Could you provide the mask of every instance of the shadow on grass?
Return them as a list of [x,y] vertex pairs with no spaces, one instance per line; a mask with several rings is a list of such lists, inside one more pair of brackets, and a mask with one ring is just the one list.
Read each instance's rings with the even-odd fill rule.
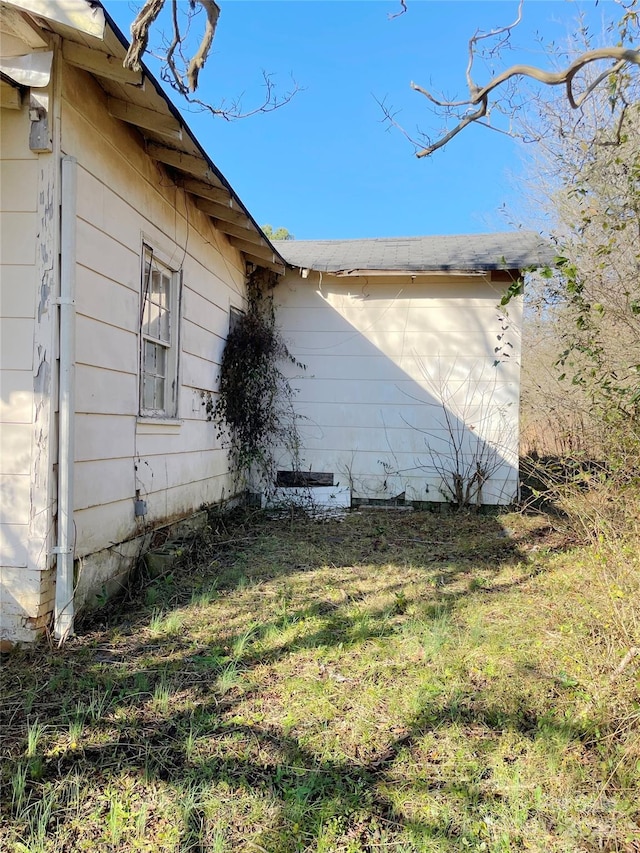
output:
[[[236,617],[248,624],[244,632],[223,624],[202,642],[178,627],[168,636],[137,638],[149,622],[149,610],[136,601],[103,631],[90,633],[65,649],[16,654],[4,671],[5,700],[0,716],[7,738],[2,770],[2,814],[7,823],[15,822],[17,835],[29,833],[15,807],[15,775],[25,767],[31,804],[63,779],[76,778],[102,802],[111,783],[127,774],[138,780],[141,791],[160,783],[175,790],[180,827],[176,850],[224,850],[224,836],[231,832],[230,845],[252,842],[255,849],[272,851],[331,850],[331,838],[340,836],[352,851],[375,850],[392,843],[416,851],[427,839],[439,839],[453,850],[482,841],[481,818],[499,797],[484,776],[491,762],[467,778],[464,773],[441,773],[436,762],[405,783],[412,789],[406,796],[436,794],[440,805],[429,817],[416,815],[392,794],[396,764],[420,749],[421,740],[452,725],[478,728],[487,738],[510,731],[534,740],[542,730],[564,742],[582,739],[585,732],[529,708],[524,694],[510,703],[473,683],[448,700],[438,693],[419,700],[417,708],[376,736],[381,745],[353,744],[331,756],[310,747],[303,731],[293,735],[287,723],[246,721],[239,710],[253,696],[269,701],[269,683],[263,674],[293,654],[314,649],[354,650],[403,632],[405,611],[411,605],[425,624],[451,614],[471,590],[460,580],[480,570],[485,582],[523,559],[517,544],[505,535],[497,517],[439,519],[416,517],[320,526],[261,518],[248,535],[222,545],[218,539],[201,542],[188,563],[171,577],[156,581],[155,607],[182,603],[204,589],[228,604],[237,594]],[[308,603],[255,621],[254,613],[268,582],[324,571],[342,569],[339,600],[331,599],[321,581]],[[257,797],[271,805],[269,826],[226,827],[223,817],[212,815],[208,792],[222,786],[230,798]],[[385,567],[391,563],[409,566],[414,575],[432,578],[433,601],[423,601],[399,580],[385,583]],[[55,746],[44,753],[35,773],[24,757],[26,731],[36,718],[45,725]],[[529,579],[536,569],[525,565],[518,577],[489,591],[475,585],[470,592],[479,596],[507,591]],[[52,811],[48,828],[53,838],[71,824],[70,811],[61,805]],[[373,592],[387,604],[364,607],[363,577],[378,570]],[[63,737],[76,719],[86,731],[79,747]],[[218,820],[223,824],[220,846],[205,837]],[[65,843],[86,843],[85,828],[76,826]],[[442,798],[455,800],[457,809],[440,808]],[[299,625],[301,632],[289,639],[280,636]],[[269,636],[277,638],[267,649],[258,647]]]

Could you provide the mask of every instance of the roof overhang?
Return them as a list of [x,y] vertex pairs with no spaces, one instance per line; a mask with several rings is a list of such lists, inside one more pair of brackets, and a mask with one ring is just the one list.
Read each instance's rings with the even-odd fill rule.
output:
[[[20,57],[6,57],[1,65],[0,90],[6,106],[20,107],[21,91],[19,87],[44,85],[44,47],[49,47],[46,35],[48,31],[62,37],[63,56],[66,62],[93,75],[107,95],[107,109],[112,116],[135,127],[141,136],[148,155],[166,169],[173,181],[193,197],[198,208],[212,219],[214,225],[244,257],[246,262],[284,275],[286,267],[284,259],[268,239],[225,177],[214,164],[157,80],[143,64],[142,72],[134,72],[122,67],[129,42],[98,0],[1,0],[2,29],[30,46],[34,52]],[[21,72],[17,65],[25,66]],[[30,72],[32,81],[27,83]]]
[[413,278],[424,277],[472,277],[488,279],[495,281],[512,281],[518,278],[522,272],[518,269],[498,269],[494,268],[478,269],[413,269],[409,268],[403,269],[368,269],[370,268],[325,270],[315,267],[308,268],[292,264],[288,264],[289,269],[314,271],[329,275],[334,275],[338,277],[357,277],[361,276],[374,277],[409,277]]

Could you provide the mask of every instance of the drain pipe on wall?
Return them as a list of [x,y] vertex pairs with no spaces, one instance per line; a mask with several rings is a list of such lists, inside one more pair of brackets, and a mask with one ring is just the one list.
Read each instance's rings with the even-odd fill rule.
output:
[[59,322],[59,380],[58,403],[58,487],[57,502],[58,536],[57,546],[52,550],[56,555],[56,577],[54,623],[54,637],[62,643],[74,632],[74,545],[75,539],[74,516],[74,437],[75,415],[75,328],[76,316],[75,301],[77,162],[75,157],[63,156],[61,160],[60,267]]

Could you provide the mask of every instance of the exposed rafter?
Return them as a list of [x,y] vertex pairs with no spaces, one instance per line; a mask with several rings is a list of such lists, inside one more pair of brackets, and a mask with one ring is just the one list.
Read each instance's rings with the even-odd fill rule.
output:
[[277,261],[277,257],[271,248],[267,247],[263,247],[232,235],[229,235],[228,238],[230,243],[241,251],[244,252],[249,252],[255,256],[274,263]]
[[213,185],[221,185],[217,176],[209,167],[207,163],[202,157],[189,154],[164,146],[155,143],[147,142],[147,152],[152,158],[194,177],[198,178]]
[[236,223],[240,226],[248,230],[252,227],[250,221],[244,212],[229,205],[223,205],[208,201],[200,198],[196,198],[196,206],[203,212],[215,218],[225,222]]
[[249,243],[255,244],[257,246],[268,246],[267,242],[255,231],[229,222],[218,219],[214,217],[213,221],[216,228],[225,233],[239,238]]
[[93,50],[87,47],[64,40],[63,45],[63,57],[69,64],[78,67],[95,75],[121,83],[135,85],[141,85],[143,80],[142,72],[136,72],[123,68],[122,59],[108,54]]
[[263,267],[271,270],[283,276],[286,270],[284,263],[275,262],[274,263],[251,253],[245,251],[243,253],[246,260],[260,267]]
[[229,204],[231,197],[229,190],[218,185],[214,186],[195,179],[188,178],[182,181],[182,187],[188,192],[201,198],[218,203]]
[[114,117],[145,130],[151,131],[156,134],[177,140],[182,140],[182,129],[178,120],[168,113],[162,113],[135,105],[127,101],[108,97],[108,112]]

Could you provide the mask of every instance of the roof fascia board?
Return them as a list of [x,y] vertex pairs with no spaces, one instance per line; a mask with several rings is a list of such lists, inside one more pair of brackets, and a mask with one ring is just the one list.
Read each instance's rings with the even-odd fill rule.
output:
[[87,0],[3,0],[7,5],[15,7],[30,14],[67,27],[82,33],[99,39],[103,39],[106,23],[104,11],[100,5],[94,3],[90,4]]
[[[393,277],[400,276],[417,278],[418,277],[485,277],[490,274],[490,270],[460,270],[454,269],[413,270],[409,268],[388,270],[382,269],[371,269],[363,268],[361,269],[339,270],[319,270],[324,273],[342,277],[375,276],[386,276]],[[313,266],[308,269],[315,269]]]

